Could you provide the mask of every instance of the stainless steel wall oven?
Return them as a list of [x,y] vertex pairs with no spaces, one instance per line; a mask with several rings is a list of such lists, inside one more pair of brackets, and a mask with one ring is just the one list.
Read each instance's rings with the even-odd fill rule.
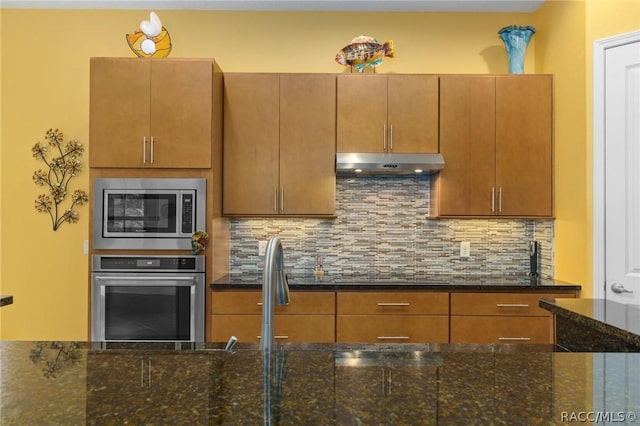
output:
[[105,342],[130,341],[179,341],[204,342],[205,290],[205,256],[147,256],[115,255],[93,255],[92,259],[91,332],[91,340]]
[[191,235],[198,230],[206,231],[206,179],[174,178],[99,178],[94,180],[93,197],[93,245],[95,249],[191,249]]

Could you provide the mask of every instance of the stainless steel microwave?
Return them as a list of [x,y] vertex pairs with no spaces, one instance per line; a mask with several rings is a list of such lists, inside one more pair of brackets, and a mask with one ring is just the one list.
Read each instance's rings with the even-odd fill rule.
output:
[[99,178],[94,180],[93,203],[93,248],[98,249],[191,249],[191,239],[193,232],[201,230],[206,231],[206,179],[174,178]]

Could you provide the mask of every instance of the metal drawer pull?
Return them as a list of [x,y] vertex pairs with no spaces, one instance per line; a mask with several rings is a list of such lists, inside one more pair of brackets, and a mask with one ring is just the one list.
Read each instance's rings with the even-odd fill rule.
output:
[[377,339],[380,340],[408,340],[411,338],[408,336],[378,336]]
[[146,164],[146,136],[144,136],[143,139],[143,164]]
[[378,302],[377,305],[382,307],[389,306],[393,307],[402,306],[410,306],[410,303],[406,302]]
[[529,304],[520,304],[516,303],[512,304],[506,303],[499,303],[495,305],[498,307],[529,307]]
[[503,341],[530,341],[531,339],[532,338],[524,337],[499,337],[498,340]]
[[[277,339],[289,339],[289,336],[287,335],[275,335],[274,338]],[[261,335],[258,335],[257,338],[260,339],[261,339]]]

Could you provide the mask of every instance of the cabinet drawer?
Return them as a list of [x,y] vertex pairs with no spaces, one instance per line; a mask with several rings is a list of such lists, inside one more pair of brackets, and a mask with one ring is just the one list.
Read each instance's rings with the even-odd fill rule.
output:
[[451,293],[451,315],[487,315],[510,316],[540,316],[551,317],[550,312],[539,307],[539,299],[543,298],[574,297],[573,293],[562,293],[558,294],[544,293]]
[[483,316],[451,316],[451,343],[527,343],[546,344],[553,343],[553,320],[549,317],[537,317],[533,316],[525,317]]
[[[275,315],[274,322],[274,334],[277,342],[298,342],[331,343],[335,342],[335,315]],[[261,334],[261,327],[262,319],[261,315],[212,315],[211,320],[213,341],[219,342],[226,341],[233,335],[237,337],[239,342],[258,342]]]
[[337,342],[362,343],[379,343],[383,342],[404,343],[414,342],[447,343],[449,338],[449,319],[447,315],[337,315],[336,334]]
[[[290,314],[294,315],[305,314],[309,315],[316,314],[326,314],[331,315],[335,314],[335,292],[320,292],[290,291],[290,305],[274,305],[274,312],[277,314]],[[214,291],[211,293],[212,311],[213,314],[256,314],[260,315],[262,312],[262,291]]]
[[449,312],[449,294],[436,292],[339,292],[337,295],[337,313],[341,315],[367,315],[371,314],[384,315],[399,315],[422,314],[447,315]]

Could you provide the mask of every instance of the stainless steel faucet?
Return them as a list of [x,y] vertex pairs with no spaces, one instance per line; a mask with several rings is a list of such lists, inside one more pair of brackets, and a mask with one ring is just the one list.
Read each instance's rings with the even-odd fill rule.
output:
[[284,267],[284,257],[282,245],[279,237],[271,237],[266,244],[264,263],[262,291],[262,322],[261,341],[260,346],[263,352],[271,351],[275,343],[273,319],[274,317],[274,304],[285,305],[289,303],[289,289],[286,275]]

